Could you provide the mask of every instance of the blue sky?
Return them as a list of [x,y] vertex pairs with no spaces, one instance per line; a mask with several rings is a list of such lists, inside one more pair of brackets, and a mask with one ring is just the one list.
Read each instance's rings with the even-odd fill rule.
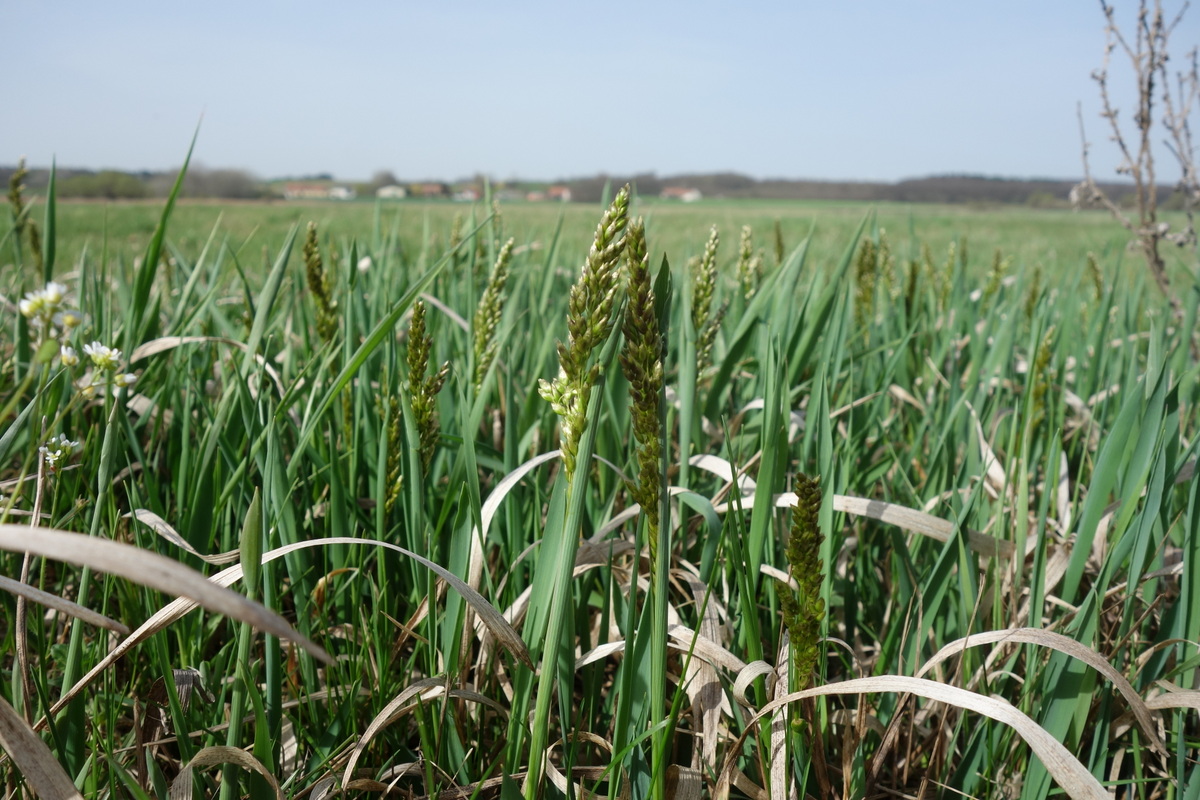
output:
[[[641,4],[544,2],[208,2],[198,3],[5,0],[0,6],[7,80],[0,144],[0,164],[26,155],[31,164],[163,170],[179,164],[199,121],[196,160],[210,167],[245,168],[265,178],[328,171],[343,179],[361,179],[388,168],[404,179],[453,178],[482,172],[500,180],[516,176],[546,179],[589,174],[731,170],[762,177],[881,180],[956,172],[1018,177],[1074,177],[1082,174],[1076,104],[1082,102],[1097,177],[1110,178],[1117,159],[1101,120],[1091,72],[1102,61],[1104,17],[1094,0],[914,0],[910,2],[645,2]],[[1200,9],[1193,9],[1176,33],[1179,55],[1200,41]],[[1123,110],[1133,107],[1124,65],[1114,61],[1113,92]]]

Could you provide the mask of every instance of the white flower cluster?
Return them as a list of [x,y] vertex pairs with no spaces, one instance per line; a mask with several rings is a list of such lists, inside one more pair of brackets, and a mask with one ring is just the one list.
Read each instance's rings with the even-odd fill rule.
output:
[[69,287],[51,280],[42,289],[27,293],[19,303],[19,311],[39,333],[40,337],[46,339],[58,338],[60,342],[60,359],[65,366],[72,366],[78,363],[78,359],[68,342],[71,332],[82,324],[83,316],[79,311],[64,306]]
[[[42,289],[27,293],[19,304],[20,313],[29,320],[31,326],[39,331],[43,340],[59,339],[58,359],[64,367],[71,368],[79,366],[83,360],[70,341],[71,333],[83,323],[84,318],[80,311],[65,307],[69,287],[51,280]],[[96,340],[82,346],[82,351],[89,368],[88,373],[77,384],[82,394],[89,398],[95,395],[98,388],[110,386],[116,391],[133,385],[138,378],[134,374],[120,372],[124,355],[120,350]]]
[[58,311],[65,298],[68,288],[64,285],[51,280],[43,289],[27,293],[25,297],[19,302],[20,313],[36,325],[40,325],[51,319]]
[[[97,388],[110,383],[114,388],[114,393],[121,388],[132,386],[138,378],[132,373],[120,373],[120,369],[123,356],[121,350],[105,345],[97,340],[83,346],[84,353],[88,358],[93,368],[86,379],[81,384],[81,391],[85,397],[93,397]],[[78,363],[78,357],[72,349],[70,356]]]
[[60,434],[49,439],[46,444],[38,448],[41,454],[48,470],[54,473],[80,446],[80,442],[71,440],[64,435]]
[[22,315],[27,318],[34,327],[55,335],[51,328],[59,328],[65,332],[78,327],[83,321],[82,315],[76,310],[64,306],[68,289],[66,285],[50,280],[43,289],[27,293],[19,303],[19,309]]

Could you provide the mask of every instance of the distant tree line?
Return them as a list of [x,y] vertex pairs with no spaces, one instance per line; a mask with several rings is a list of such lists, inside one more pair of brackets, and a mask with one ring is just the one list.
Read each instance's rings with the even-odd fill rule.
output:
[[[56,173],[56,192],[59,197],[71,198],[119,200],[132,200],[167,196],[171,191],[178,172],[127,172],[114,170],[58,169]],[[186,174],[181,192],[183,197],[237,199],[262,199],[272,196],[270,186],[247,171],[230,169],[208,169],[201,165],[192,165]],[[37,193],[45,192],[49,182],[49,169],[30,169],[25,182],[30,191]],[[0,166],[0,179],[6,183],[16,166]]]
[[[666,176],[644,173],[632,175],[595,176],[561,181],[570,187],[574,201],[594,203],[600,201],[606,185],[619,186],[630,181],[642,196],[658,196],[666,187],[685,187],[697,189],[707,198],[752,198],[872,202],[1020,204],[1035,207],[1070,207],[1069,194],[1077,181],[1048,179],[1015,179],[970,175],[946,175],[902,180],[897,182],[872,182],[771,179],[758,180],[736,173],[687,174]],[[1124,183],[1105,184],[1113,195],[1129,202],[1133,201],[1134,186]],[[1173,202],[1170,189],[1161,189],[1160,202],[1169,205]]]
[[[606,185],[618,186],[630,181],[642,196],[657,197],[667,186],[698,189],[705,198],[753,198],[873,202],[1018,204],[1033,207],[1070,207],[1068,196],[1077,181],[1046,179],[1013,179],[971,175],[943,175],[889,182],[872,182],[765,179],[761,180],[733,172],[661,176],[651,173],[628,175],[600,175],[555,181],[570,188],[574,202],[596,203],[601,200]],[[57,192],[60,197],[119,200],[165,197],[175,182],[177,172],[144,172],[98,171],[60,168],[57,173]],[[208,168],[195,164],[189,168],[182,191],[182,197],[255,200],[279,197],[282,180],[267,182],[244,170]],[[361,197],[371,197],[379,187],[404,183],[390,171],[380,170],[367,183],[348,182]],[[1134,185],[1114,182],[1100,185],[1119,204],[1133,203]],[[25,183],[35,193],[46,190],[49,174],[47,169],[31,169]],[[1167,209],[1181,205],[1168,188],[1159,188],[1159,204]],[[322,173],[285,180],[332,181],[332,174]],[[0,183],[6,183],[16,166],[0,166]],[[482,187],[483,176],[476,176],[466,183]],[[521,186],[522,181],[509,181],[509,185]],[[503,184],[493,183],[493,188],[502,188]]]

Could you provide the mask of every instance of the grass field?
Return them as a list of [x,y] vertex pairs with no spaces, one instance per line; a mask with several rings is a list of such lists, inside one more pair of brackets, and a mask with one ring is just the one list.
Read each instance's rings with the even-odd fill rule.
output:
[[[729,237],[725,260],[733,259],[734,239],[742,225],[750,224],[768,251],[773,249],[773,225],[778,220],[788,250],[811,233],[815,251],[835,259],[864,216],[873,212],[875,226],[888,231],[901,257],[918,257],[920,244],[925,243],[941,258],[951,241],[967,242],[972,265],[986,269],[998,247],[1018,270],[1040,266],[1051,276],[1076,272],[1090,251],[1111,264],[1117,262],[1129,237],[1102,211],[1076,212],[1006,206],[977,207],[906,204],[813,203],[797,201],[711,200],[694,204],[664,203],[651,198],[640,209],[658,235],[651,245],[656,259],[664,252],[676,259],[698,254],[713,223]],[[260,259],[263,248],[274,253],[291,225],[316,221],[321,229],[365,245],[379,242],[383,235],[394,234],[409,247],[417,247],[426,232],[440,247],[446,244],[455,217],[481,219],[490,209],[458,203],[409,201],[385,203],[377,208],[373,202],[294,203],[221,203],[183,201],[173,213],[169,241],[185,252],[197,252],[215,231],[241,259]],[[84,245],[95,258],[107,246],[111,254],[131,262],[143,253],[161,215],[161,203],[143,202],[103,203],[77,202],[58,204],[59,224],[72,235],[62,243],[62,265],[75,264]],[[508,228],[522,233],[529,243],[544,243],[552,237],[562,214],[563,255],[576,253],[589,243],[597,212],[594,206],[520,203],[500,206]],[[36,220],[43,209],[34,203],[31,213]]]
[[[763,797],[1200,798],[1200,508],[1196,273],[1175,262],[1186,316],[1175,320],[1103,216],[1047,211],[715,202],[680,207],[616,197],[611,208],[453,205],[59,205],[37,255],[26,232],[0,230],[4,327],[0,342],[0,554],[5,646],[0,668],[0,770],[8,796],[28,787],[45,797],[314,797],[399,792],[415,797]],[[751,225],[754,245],[740,257],[742,225]]]

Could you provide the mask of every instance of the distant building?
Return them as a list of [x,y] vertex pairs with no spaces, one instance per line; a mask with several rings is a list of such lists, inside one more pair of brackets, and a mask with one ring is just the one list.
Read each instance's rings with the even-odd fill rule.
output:
[[352,188],[344,186],[332,186],[328,192],[328,198],[338,200],[351,200],[355,198],[356,192]]
[[425,182],[410,185],[409,190],[412,196],[417,197],[444,197],[449,195],[449,188],[445,183],[433,182]]
[[330,199],[330,187],[326,184],[298,182],[289,182],[285,184],[283,194],[285,199],[290,200],[321,199]]
[[557,200],[566,203],[571,202],[572,196],[571,189],[567,186],[559,185],[549,186],[545,193],[549,200]]
[[408,193],[406,188],[402,186],[393,184],[379,187],[376,191],[376,197],[380,199],[402,199],[406,198]]
[[541,202],[546,200],[546,193],[543,191],[531,191],[526,194],[525,199],[529,202]]
[[660,193],[660,199],[677,200],[686,203],[696,202],[702,199],[702,193],[698,189],[687,187],[665,187]]
[[453,200],[460,202],[475,202],[479,200],[480,196],[480,192],[476,189],[471,187],[467,187],[456,191],[453,195]]

